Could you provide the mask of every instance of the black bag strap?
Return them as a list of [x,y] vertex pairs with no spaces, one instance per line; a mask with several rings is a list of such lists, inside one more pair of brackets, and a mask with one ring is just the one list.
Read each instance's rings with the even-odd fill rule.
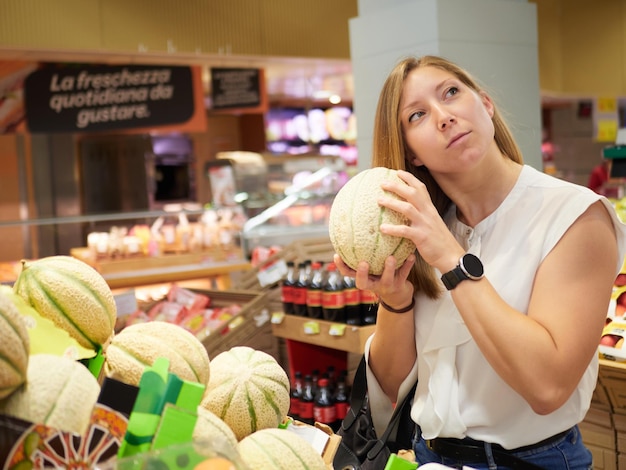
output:
[[[400,439],[408,437],[399,435],[399,432],[406,432],[406,423],[401,423],[403,417],[410,419],[410,408],[417,384],[417,382],[413,385],[411,390],[401,402],[397,404],[393,412],[387,427],[374,446],[367,452],[367,458],[373,460],[380,451],[387,445],[395,451],[400,450],[395,448]],[[350,407],[347,414],[342,423],[342,427],[344,431],[350,428],[356,420],[359,413],[365,404],[367,399],[367,384],[366,363],[365,356],[363,356],[356,371],[352,386],[350,397]]]

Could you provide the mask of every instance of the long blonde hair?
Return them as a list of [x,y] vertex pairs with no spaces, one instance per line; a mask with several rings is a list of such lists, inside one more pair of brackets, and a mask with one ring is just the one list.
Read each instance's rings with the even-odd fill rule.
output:
[[[436,67],[450,73],[475,92],[482,93],[482,89],[469,73],[457,65],[444,58],[428,55],[420,58],[408,57],[398,63],[387,77],[380,94],[374,123],[372,165],[405,170],[411,172],[426,185],[433,203],[442,217],[452,203],[425,166],[416,166],[413,162],[413,157],[405,142],[400,117],[400,105],[404,83],[409,73],[418,68],[427,66]],[[518,163],[523,163],[523,156],[509,128],[495,105],[492,120],[494,127],[494,140],[503,155]],[[417,252],[417,261],[409,277],[417,292],[422,292],[431,298],[437,298],[440,294],[439,284],[432,267],[426,263]]]

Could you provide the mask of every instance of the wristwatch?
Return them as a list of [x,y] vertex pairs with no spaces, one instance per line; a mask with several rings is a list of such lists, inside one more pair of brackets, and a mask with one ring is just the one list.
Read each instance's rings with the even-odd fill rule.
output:
[[441,279],[443,283],[448,290],[452,290],[461,282],[465,280],[473,280],[475,281],[481,279],[484,275],[484,269],[482,263],[478,257],[470,253],[467,253],[460,258],[459,263],[454,269],[442,275]]

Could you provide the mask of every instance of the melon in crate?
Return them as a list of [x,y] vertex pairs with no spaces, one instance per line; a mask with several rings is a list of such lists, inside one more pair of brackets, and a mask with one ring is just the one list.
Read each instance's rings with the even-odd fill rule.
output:
[[410,239],[383,234],[379,229],[381,224],[407,225],[409,221],[404,215],[379,205],[377,201],[382,196],[399,199],[396,194],[382,189],[380,185],[384,181],[394,181],[405,184],[397,175],[397,170],[382,167],[374,167],[360,172],[351,178],[336,194],[329,215],[329,233],[331,242],[336,252],[350,268],[355,269],[360,261],[368,261],[371,274],[380,275],[383,271],[385,259],[392,254],[396,258],[398,266],[402,265],[409,255],[415,251],[416,247]]
[[322,457],[311,445],[308,441],[293,432],[283,429],[274,428],[260,430],[242,439],[238,445],[238,450],[244,463],[251,469],[260,470],[328,470]]
[[211,362],[211,375],[205,395],[201,404],[225,422],[233,431],[238,441],[258,430],[268,428],[276,428],[287,416],[290,403],[290,385],[287,374],[277,361],[270,354],[245,346],[236,346],[215,356]]
[[178,325],[172,323],[160,321],[151,321],[144,323],[138,323],[125,327],[113,338],[106,352],[104,371],[107,376],[132,385],[138,386],[142,375],[146,367],[151,366],[157,358],[163,357],[169,360],[171,372],[177,375],[180,379],[195,382],[206,385],[210,376],[210,362],[208,352],[200,340],[190,332]]
[[66,357],[49,354],[36,354],[30,356],[25,383],[9,396],[0,402],[0,413],[35,423],[43,424],[52,428],[83,435],[88,428],[92,412],[100,392],[100,385],[90,371],[82,364]]
[[42,316],[50,320],[59,328],[64,330],[82,346],[91,350],[105,349],[114,333],[114,329],[117,316],[117,309],[112,292],[105,280],[94,268],[74,257],[61,255],[47,257],[32,261],[22,260],[22,269],[14,285],[14,292],[21,297]]
[[13,298],[9,287],[3,287],[0,291],[0,336],[2,340],[0,344],[0,399],[12,394],[26,380],[29,357],[29,350],[30,340],[26,325],[17,305]]

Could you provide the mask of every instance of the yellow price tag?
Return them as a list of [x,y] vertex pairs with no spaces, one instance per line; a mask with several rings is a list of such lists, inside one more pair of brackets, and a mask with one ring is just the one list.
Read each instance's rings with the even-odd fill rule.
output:
[[304,333],[308,335],[312,335],[319,334],[320,332],[319,323],[315,322],[305,322],[303,326]]
[[283,322],[285,315],[285,313],[283,312],[274,312],[273,314],[272,312],[271,318],[270,320],[272,324],[280,324]]
[[342,336],[345,334],[346,324],[332,324],[329,328],[329,335],[334,336]]

